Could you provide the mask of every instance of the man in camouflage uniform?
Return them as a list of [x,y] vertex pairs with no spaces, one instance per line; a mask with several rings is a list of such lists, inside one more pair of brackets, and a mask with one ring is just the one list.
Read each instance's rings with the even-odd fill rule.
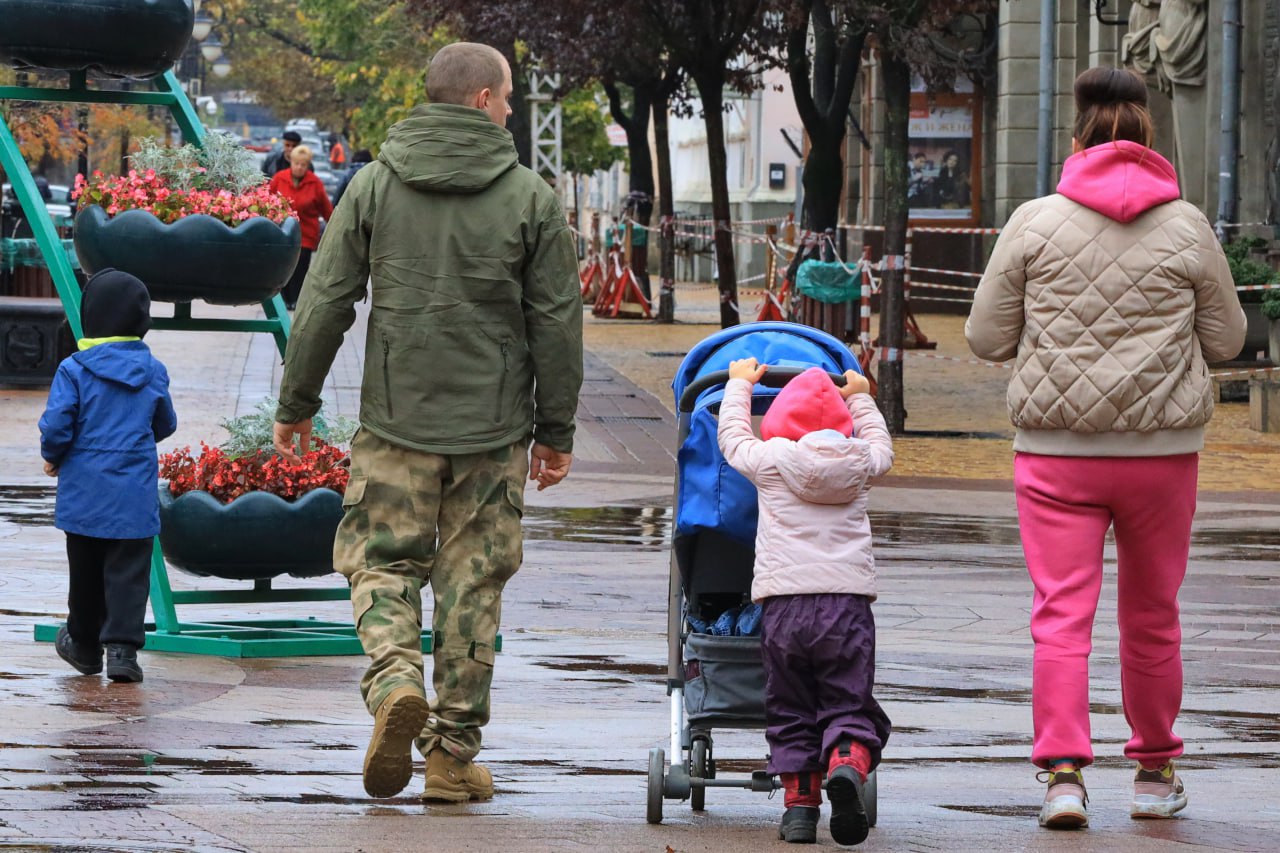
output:
[[[560,482],[570,468],[575,409],[582,378],[582,313],[574,246],[554,193],[535,173],[518,165],[512,137],[506,129],[511,73],[501,54],[483,45],[460,43],[441,49],[427,73],[428,104],[391,128],[378,160],[356,173],[319,246],[299,304],[285,362],[275,434],[276,449],[294,459],[293,442],[307,448],[323,382],[355,313],[354,304],[372,288],[358,435],[353,439],[351,476],[334,551],[335,568],[349,578],[357,632],[372,662],[360,686],[375,723],[363,770],[365,788],[371,796],[392,796],[409,784],[414,742],[427,760],[426,800],[488,799],[494,793],[489,771],[474,762],[486,724],[503,587],[522,562],[520,522],[526,476],[542,489]],[[434,599],[433,705],[426,700],[420,642],[423,585],[430,583]]]

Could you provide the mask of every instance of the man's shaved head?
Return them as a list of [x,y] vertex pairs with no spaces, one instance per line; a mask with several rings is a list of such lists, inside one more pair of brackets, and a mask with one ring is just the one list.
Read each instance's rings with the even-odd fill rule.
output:
[[429,102],[436,103],[472,106],[475,98],[482,90],[488,89],[498,92],[508,78],[508,64],[505,58],[498,50],[486,45],[467,42],[459,42],[446,46],[437,52],[431,61],[426,76],[426,89]]

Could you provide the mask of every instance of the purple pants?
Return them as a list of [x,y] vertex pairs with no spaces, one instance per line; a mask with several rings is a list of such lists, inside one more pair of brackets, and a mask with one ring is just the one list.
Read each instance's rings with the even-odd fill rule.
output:
[[866,596],[847,594],[813,594],[771,597],[763,600],[761,646],[766,682],[767,738],[771,754],[768,769],[770,773],[826,772],[829,754],[845,736],[861,743],[870,751],[872,769],[877,765],[892,728],[889,719],[872,695],[874,679],[875,630],[870,601]]

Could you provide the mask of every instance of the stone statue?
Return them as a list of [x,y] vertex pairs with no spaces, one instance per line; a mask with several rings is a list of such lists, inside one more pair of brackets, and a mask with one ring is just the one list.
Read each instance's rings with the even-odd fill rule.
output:
[[1120,48],[1120,61],[1145,77],[1149,85],[1156,87],[1160,85],[1157,76],[1158,56],[1151,39],[1158,29],[1159,21],[1160,0],[1135,0],[1130,10],[1128,20],[1129,30],[1122,38]]
[[1206,203],[1206,129],[1209,125],[1206,93],[1208,0],[1135,0],[1129,14],[1129,32],[1122,38],[1121,61],[1143,75],[1172,101],[1176,165],[1185,199],[1203,208]]

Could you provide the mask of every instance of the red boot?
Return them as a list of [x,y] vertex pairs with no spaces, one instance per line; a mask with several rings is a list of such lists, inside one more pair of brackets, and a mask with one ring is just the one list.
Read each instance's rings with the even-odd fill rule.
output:
[[821,776],[817,773],[781,773],[784,790],[784,803],[786,807],[779,829],[779,838],[789,843],[815,843],[821,802]]
[[795,806],[820,807],[822,802],[821,784],[822,780],[821,773],[782,773],[781,778],[784,790],[784,805],[789,808]]
[[840,845],[855,845],[866,839],[869,831],[869,823],[863,800],[863,786],[870,768],[870,753],[863,744],[846,737],[839,743],[830,756],[827,783],[828,798],[831,804],[830,830],[834,840]]
[[828,778],[832,775],[838,767],[845,766],[853,768],[857,773],[861,781],[865,782],[870,770],[871,757],[868,749],[861,743],[846,737],[839,742],[830,755],[828,770]]

